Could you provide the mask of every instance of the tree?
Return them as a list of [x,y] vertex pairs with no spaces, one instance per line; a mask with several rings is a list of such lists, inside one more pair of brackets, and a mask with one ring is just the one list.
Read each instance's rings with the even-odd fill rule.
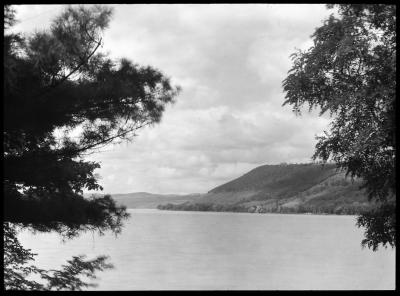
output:
[[[159,122],[166,104],[171,103],[179,90],[157,69],[137,65],[124,58],[115,62],[99,51],[102,41],[102,32],[108,25],[113,10],[102,6],[67,7],[62,14],[54,19],[49,30],[35,33],[28,37],[8,31],[16,21],[14,8],[5,5],[4,63],[4,127],[3,131],[4,193],[5,266],[5,288],[68,289],[79,289],[87,285],[73,277],[79,274],[93,275],[94,271],[110,267],[103,256],[88,262],[77,256],[62,271],[54,271],[53,277],[46,271],[22,267],[35,256],[20,245],[15,235],[17,226],[36,231],[57,231],[66,238],[71,238],[86,230],[96,230],[102,233],[107,230],[119,233],[128,214],[125,207],[117,206],[110,196],[85,198],[82,189],[102,190],[94,170],[100,167],[99,163],[85,161],[84,156],[105,145],[123,140],[130,140],[140,128]],[[31,281],[17,285],[28,273],[38,273],[50,283],[46,286]]]
[[[365,5],[337,5],[338,16],[331,15],[321,27],[317,28],[312,36],[314,44],[310,49],[292,54],[293,66],[283,82],[283,88],[286,93],[284,105],[288,104],[293,106],[293,111],[299,113],[302,106],[308,103],[310,110],[319,106],[321,115],[328,111],[333,119],[330,126],[330,131],[319,137],[313,159],[334,160],[340,169],[344,169],[352,177],[362,178],[370,200],[375,206],[373,210],[366,212],[358,217],[357,225],[367,228],[361,245],[370,247],[375,251],[380,244],[395,247],[396,217],[395,213],[396,201],[395,175],[396,145],[395,126],[396,82],[396,5],[375,4]],[[336,5],[328,5],[329,9]]]

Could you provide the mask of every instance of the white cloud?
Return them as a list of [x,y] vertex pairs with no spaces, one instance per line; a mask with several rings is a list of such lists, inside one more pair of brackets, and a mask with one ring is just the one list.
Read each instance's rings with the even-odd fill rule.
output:
[[[281,107],[284,100],[281,84],[291,66],[289,55],[294,52],[296,47],[304,49],[312,45],[310,37],[314,30],[331,12],[322,5],[289,4],[285,5],[271,4],[219,5],[115,5],[114,16],[104,36],[104,50],[109,52],[112,57],[126,57],[141,65],[151,65],[161,70],[176,83],[182,86],[182,91],[174,105],[168,106],[159,125],[141,130],[133,142],[107,147],[104,152],[92,155],[90,159],[101,161],[102,167],[98,172],[102,177],[101,182],[106,192],[113,193],[144,191],[159,193],[179,193],[206,192],[216,186],[233,179],[260,165],[284,162],[308,162],[313,153],[316,135],[326,129],[329,121],[328,116],[318,117],[316,112],[297,117],[291,111],[290,106]],[[28,18],[55,8],[55,14],[60,7],[46,6],[21,6],[16,17]],[[30,32],[33,26],[41,28],[46,25],[54,14],[49,13],[37,19],[20,23],[16,29]]]

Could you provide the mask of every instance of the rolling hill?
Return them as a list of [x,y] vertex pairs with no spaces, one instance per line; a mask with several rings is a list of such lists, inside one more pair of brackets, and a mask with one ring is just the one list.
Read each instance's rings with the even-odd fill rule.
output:
[[[116,201],[117,204],[126,206],[128,208],[146,209],[150,209],[157,208],[158,205],[168,203],[172,204],[185,202],[189,201],[193,201],[200,197],[200,194],[178,195],[171,194],[165,195],[159,194],[155,194],[143,192],[134,192],[136,193],[118,194],[111,194],[112,198]],[[90,196],[88,193],[86,196]]]
[[356,214],[361,212],[369,206],[365,192],[361,190],[362,180],[346,178],[344,172],[336,170],[336,164],[282,164],[280,165],[266,165],[258,167],[238,178],[212,189],[206,194],[196,199],[182,203],[173,203],[159,205],[158,209],[177,210],[222,211],[252,212],[309,213]]

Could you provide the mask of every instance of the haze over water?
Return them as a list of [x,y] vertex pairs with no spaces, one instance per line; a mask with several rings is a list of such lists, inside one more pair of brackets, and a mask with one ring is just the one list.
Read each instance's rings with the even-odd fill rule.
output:
[[363,230],[355,227],[355,216],[294,215],[233,213],[195,212],[181,212],[150,210],[129,210],[131,217],[126,223],[121,235],[117,237],[109,233],[101,237],[96,234],[86,233],[63,244],[57,234],[33,234],[26,232],[20,233],[21,243],[39,254],[36,261],[37,266],[44,268],[58,268],[73,255],[86,254],[90,258],[101,255],[108,255],[116,268],[98,273],[97,290],[188,290],[192,289],[219,290],[280,290],[391,289],[395,289],[395,250],[381,248],[376,252],[366,249],[362,249],[360,243],[363,237]]

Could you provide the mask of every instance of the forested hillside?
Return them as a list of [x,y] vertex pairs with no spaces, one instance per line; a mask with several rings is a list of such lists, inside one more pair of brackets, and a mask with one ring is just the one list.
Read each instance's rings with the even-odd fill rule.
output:
[[346,178],[344,172],[336,170],[336,166],[332,164],[321,165],[317,164],[282,164],[280,165],[266,165],[258,167],[238,178],[213,189],[199,199],[179,204],[162,204],[158,206],[159,209],[176,210],[215,211],[252,212],[309,213],[348,214],[356,214],[360,213],[368,208],[368,201],[365,193],[360,188],[363,180]]

